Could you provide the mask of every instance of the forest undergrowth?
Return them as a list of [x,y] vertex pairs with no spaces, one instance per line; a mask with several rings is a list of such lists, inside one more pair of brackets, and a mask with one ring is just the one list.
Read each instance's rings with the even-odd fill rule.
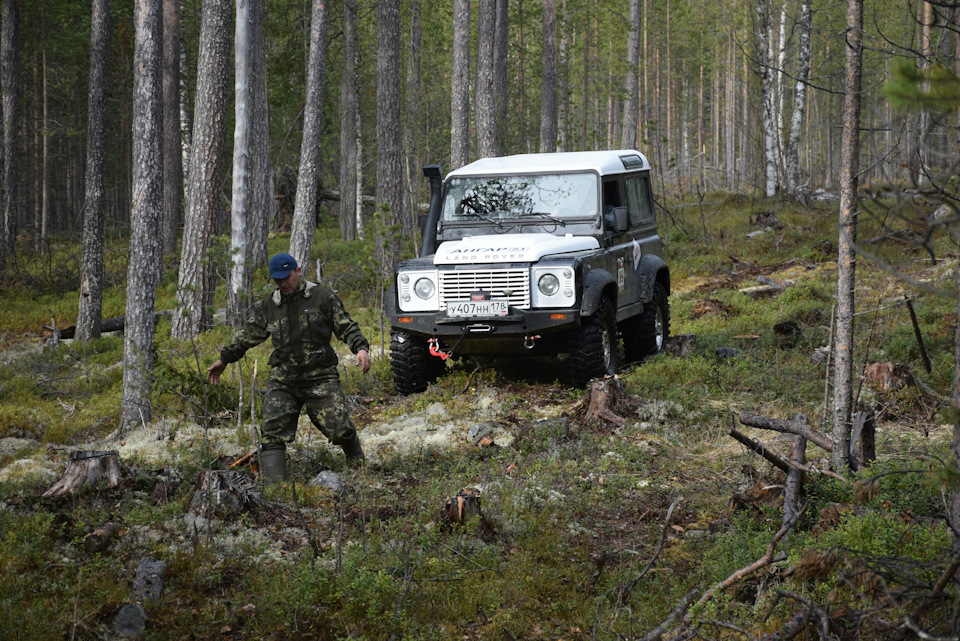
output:
[[[829,453],[809,443],[797,517],[784,520],[785,474],[729,435],[733,428],[785,457],[794,438],[741,424],[743,413],[790,421],[802,413],[816,431],[829,435],[832,397],[828,358],[836,274],[836,201],[794,203],[712,194],[694,203],[663,203],[659,213],[672,277],[671,332],[682,346],[620,371],[624,399],[614,420],[585,420],[586,393],[560,383],[556,364],[453,362],[440,380],[418,396],[400,397],[393,390],[387,356],[376,346],[372,373],[362,377],[345,357],[342,378],[369,459],[366,468],[351,471],[304,418],[292,456],[292,482],[264,488],[252,484],[240,506],[202,505],[196,493],[205,471],[224,470],[255,447],[255,424],[267,375],[268,347],[255,349],[214,388],[202,384],[202,371],[231,333],[222,323],[190,343],[172,340],[168,317],[159,316],[154,371],[154,423],[118,433],[123,337],[115,333],[85,344],[51,339],[75,320],[78,246],[62,240],[43,258],[22,247],[0,291],[0,567],[0,639],[115,639],[126,615],[143,639],[714,639],[791,638],[880,639],[958,636],[960,586],[944,508],[957,472],[948,464],[954,419],[945,401],[953,386],[955,299],[957,248],[939,237],[923,248],[924,221],[936,207],[922,195],[865,201],[860,222],[855,361],[857,406],[874,419],[876,457],[856,472],[829,473]],[[373,287],[372,242],[336,243],[336,220],[328,220],[312,245],[324,252],[324,277],[335,285],[375,346],[384,330]],[[124,472],[119,485],[55,498],[41,496],[61,476],[73,450],[116,450]],[[121,238],[108,251],[104,317],[123,315],[124,260]],[[158,293],[158,311],[174,307],[176,262],[170,261]],[[479,513],[451,519],[451,507],[478,496]],[[271,250],[284,250],[289,239],[271,238]],[[155,569],[145,589],[143,567]],[[310,485],[318,476],[340,482]]]

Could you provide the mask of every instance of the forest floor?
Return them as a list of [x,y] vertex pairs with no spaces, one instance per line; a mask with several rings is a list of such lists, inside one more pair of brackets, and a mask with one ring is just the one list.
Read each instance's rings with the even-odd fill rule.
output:
[[[4,322],[6,350],[0,360],[0,521],[0,638],[291,639],[458,639],[787,638],[891,638],[913,626],[937,635],[955,635],[957,581],[944,503],[958,472],[948,464],[953,420],[944,401],[952,386],[955,302],[932,291],[952,289],[957,267],[955,248],[938,248],[944,259],[931,263],[925,250],[897,241],[870,250],[928,289],[907,285],[878,263],[862,260],[858,276],[857,398],[876,423],[876,461],[857,472],[829,473],[829,454],[808,444],[800,517],[782,537],[785,474],[729,436],[733,427],[786,458],[794,437],[747,426],[738,420],[744,413],[788,420],[805,413],[816,431],[829,434],[830,376],[827,360],[836,271],[831,204],[802,208],[781,203],[734,201],[714,212],[674,214],[667,225],[673,335],[689,337],[671,351],[623,369],[617,381],[624,394],[603,419],[586,419],[590,395],[555,380],[563,373],[548,363],[449,364],[447,374],[421,394],[401,398],[392,391],[387,355],[377,353],[373,371],[363,378],[350,363],[341,374],[368,459],[362,470],[345,469],[342,456],[303,418],[291,459],[291,482],[258,486],[248,466],[230,466],[256,447],[249,402],[255,362],[265,362],[266,352],[254,352],[214,390],[199,384],[200,371],[229,333],[225,328],[186,346],[158,333],[155,420],[135,430],[116,430],[123,339],[110,335],[85,346],[65,341],[54,347],[38,328],[52,315],[69,316],[41,292],[22,302],[16,292],[4,291],[6,313],[32,305],[42,311]],[[57,497],[43,497],[71,465],[70,454],[77,451],[117,452],[120,480]],[[379,336],[375,315],[359,295],[347,301],[369,336]],[[904,296],[910,298],[931,370],[926,369]],[[864,221],[863,238],[881,237],[891,230]]]

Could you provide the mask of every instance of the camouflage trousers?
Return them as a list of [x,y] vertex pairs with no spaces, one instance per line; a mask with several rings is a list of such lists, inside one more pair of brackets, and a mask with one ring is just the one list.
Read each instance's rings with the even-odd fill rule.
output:
[[263,422],[261,428],[261,439],[263,443],[291,443],[295,438],[301,409],[305,407],[309,418],[316,427],[333,443],[341,446],[356,439],[356,429],[347,411],[345,396],[337,378],[303,386],[293,386],[270,380],[268,384],[263,409]]

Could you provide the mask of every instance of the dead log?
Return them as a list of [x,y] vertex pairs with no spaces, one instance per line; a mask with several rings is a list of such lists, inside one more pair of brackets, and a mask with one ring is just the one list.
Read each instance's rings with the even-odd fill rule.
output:
[[269,507],[269,503],[263,499],[261,492],[257,489],[253,475],[245,471],[231,470],[206,471],[198,476],[196,487],[189,509],[192,513],[205,516],[211,514],[223,518],[233,518],[244,512]]
[[803,477],[803,470],[796,467],[805,464],[806,440],[803,436],[796,436],[790,450],[789,459],[791,466],[785,485],[782,515],[782,524],[795,521],[799,516],[801,507],[800,502],[802,493]]
[[602,420],[620,425],[625,425],[625,419],[617,414],[614,410],[622,401],[624,397],[624,390],[619,376],[612,376],[592,380],[589,384],[587,409],[584,418],[585,422],[592,422]]
[[792,421],[741,413],[739,419],[741,423],[748,426],[801,436],[812,442],[828,452],[832,452],[833,442],[826,436],[814,430],[806,416],[802,414],[797,414]]
[[118,486],[122,478],[119,455],[117,451],[76,451],[71,453],[65,473],[43,494],[43,497],[58,497],[68,494],[75,494],[88,485],[101,489],[108,489]]
[[120,529],[119,525],[114,523],[110,523],[98,528],[85,536],[82,542],[84,548],[87,553],[91,555],[101,552],[107,547],[110,541]]

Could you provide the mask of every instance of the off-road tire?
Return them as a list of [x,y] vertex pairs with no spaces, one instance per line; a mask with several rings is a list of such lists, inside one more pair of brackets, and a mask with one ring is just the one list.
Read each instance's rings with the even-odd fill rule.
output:
[[402,395],[408,395],[425,391],[428,385],[438,379],[445,369],[445,362],[441,359],[430,354],[426,338],[416,336],[405,331],[392,329],[391,334],[390,350],[392,375],[397,392]]
[[581,319],[581,327],[571,333],[568,364],[568,377],[574,385],[582,387],[594,378],[615,374],[619,369],[621,358],[615,314],[613,304],[608,298],[604,297],[593,315]]
[[621,328],[626,362],[634,362],[639,361],[648,356],[658,354],[665,346],[669,335],[670,313],[665,287],[660,283],[655,283],[652,301],[645,304],[641,314],[622,323]]

